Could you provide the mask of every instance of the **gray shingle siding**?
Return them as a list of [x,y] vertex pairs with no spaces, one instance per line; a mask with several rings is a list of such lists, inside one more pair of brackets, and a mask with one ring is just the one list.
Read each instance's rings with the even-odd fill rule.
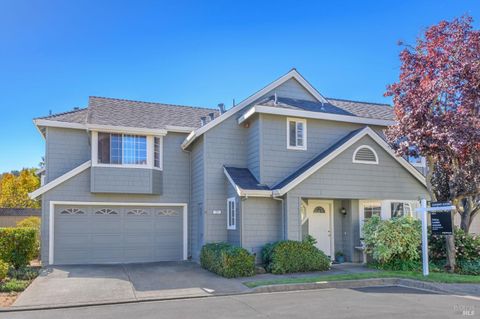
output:
[[258,118],[262,115],[256,117],[250,121],[250,126],[247,130],[247,167],[252,173],[259,182],[260,180],[260,162],[261,164],[260,151],[261,147],[260,144],[261,120]]
[[218,242],[227,240],[226,214],[213,215],[213,210],[222,210],[224,213],[226,208],[227,192],[225,185],[224,165],[231,166],[246,167],[247,148],[246,129],[237,124],[235,117],[231,117],[204,134],[205,152],[205,184],[206,234],[205,238],[206,242]]
[[[126,202],[149,203],[189,203],[190,199],[189,154],[183,151],[180,146],[187,134],[173,133],[169,133],[164,137],[163,172],[163,179],[165,187],[162,195],[129,194],[128,196],[124,194],[103,194],[91,193],[91,169],[87,169],[78,175],[66,181],[62,184],[45,193],[42,197],[42,261],[48,265],[48,238],[49,216],[49,207],[50,201],[72,201],[95,202]],[[67,140],[71,136],[67,129],[64,135]],[[62,144],[70,144],[66,142]]]
[[261,249],[265,244],[281,240],[283,236],[282,225],[282,215],[281,202],[270,198],[257,198],[251,197],[243,201],[243,235],[242,246],[257,255],[257,261],[260,261],[261,257]]
[[111,167],[92,167],[91,172],[91,191],[95,193],[112,193],[135,194],[161,194],[162,188],[162,171],[154,169],[125,168]]
[[[263,146],[260,151],[262,160],[261,173],[260,171],[261,178],[260,182],[271,186],[286,177],[306,162],[324,150],[350,132],[365,126],[361,124],[337,122],[323,120],[307,119],[307,150],[291,150],[287,149],[287,123],[286,125],[287,117],[281,116],[263,114],[261,119],[262,121],[262,133],[261,137]],[[383,127],[372,127],[376,132],[381,132]]]
[[205,181],[204,168],[205,164],[204,159],[204,138],[202,135],[193,145],[191,149],[191,192],[190,219],[190,237],[192,256],[194,259],[198,259],[199,254],[201,247],[200,238],[205,231],[204,229],[200,229],[202,224],[199,219],[205,217],[204,204],[204,199],[205,195],[204,190]]
[[46,171],[46,178],[45,182],[49,182],[54,179],[68,172],[74,168],[91,159],[91,153],[90,138],[86,131],[82,130],[61,128],[48,127],[46,132],[46,149],[45,153]]

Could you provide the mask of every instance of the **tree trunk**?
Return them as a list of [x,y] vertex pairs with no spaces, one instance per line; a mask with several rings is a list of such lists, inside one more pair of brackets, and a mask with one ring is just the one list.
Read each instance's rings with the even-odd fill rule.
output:
[[463,211],[460,212],[461,220],[460,224],[460,228],[467,233],[469,233],[469,229],[471,224],[471,217],[473,205],[473,201],[472,197],[469,196],[469,197],[462,201],[463,207]]
[[446,238],[447,261],[446,270],[451,273],[455,272],[456,262],[456,253],[454,237],[453,235],[447,235]]

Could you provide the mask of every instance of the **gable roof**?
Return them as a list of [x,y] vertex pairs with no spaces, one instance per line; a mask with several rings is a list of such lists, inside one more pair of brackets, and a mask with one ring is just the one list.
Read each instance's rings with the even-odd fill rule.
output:
[[[234,187],[235,187],[239,196],[254,196],[275,197],[282,196],[335,158],[356,142],[365,136],[369,136],[391,156],[423,185],[426,186],[426,181],[424,176],[412,165],[402,157],[396,156],[394,152],[383,138],[367,126],[350,132],[344,136],[335,143],[304,164],[289,175],[269,188],[265,187],[260,190],[257,188],[260,186],[249,170],[245,168],[235,168],[235,171],[225,169],[225,173]],[[247,186],[255,186],[250,188]]]
[[288,109],[332,114],[367,118],[394,121],[394,112],[392,107],[387,104],[383,104],[353,101],[327,98],[327,103],[322,103],[311,101],[281,97],[271,96],[255,104],[257,105]]
[[209,130],[244,108],[250,104],[261,98],[268,93],[292,78],[296,80],[314,97],[321,103],[327,103],[327,100],[294,68],[287,73],[263,88],[247,98],[214,120],[199,128],[191,132],[182,144],[182,148],[186,148],[197,138]]

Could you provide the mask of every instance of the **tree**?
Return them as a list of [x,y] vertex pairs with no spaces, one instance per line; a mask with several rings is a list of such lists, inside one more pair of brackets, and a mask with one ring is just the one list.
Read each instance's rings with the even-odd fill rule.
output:
[[[427,186],[432,200],[443,199],[451,200],[461,214],[463,230],[467,230],[478,211],[478,200],[480,192],[480,117],[480,32],[473,29],[471,17],[466,16],[449,22],[444,21],[427,29],[423,38],[417,39],[416,46],[406,46],[399,56],[402,63],[400,78],[398,82],[388,86],[386,96],[392,96],[397,124],[387,129],[386,134],[388,140],[400,156],[425,156],[428,164],[427,177]],[[455,265],[453,236],[447,236],[447,247],[450,251],[448,264],[453,272]]]
[[10,173],[3,174],[0,183],[0,207],[11,208],[39,208],[40,204],[38,200],[30,199],[28,193],[32,192],[40,187],[40,182],[39,178],[35,173],[35,169],[24,169],[17,175]]

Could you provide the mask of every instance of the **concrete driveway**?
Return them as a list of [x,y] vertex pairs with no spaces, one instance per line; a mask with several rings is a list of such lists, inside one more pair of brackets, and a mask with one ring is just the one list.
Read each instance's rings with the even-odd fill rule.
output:
[[19,297],[12,307],[55,306],[81,304],[90,304],[106,302],[116,302],[153,299],[162,298],[167,299],[183,297],[203,296],[244,292],[248,290],[240,281],[223,278],[202,269],[198,264],[191,262],[164,262],[160,263],[103,265],[60,266],[44,269],[40,275]]

